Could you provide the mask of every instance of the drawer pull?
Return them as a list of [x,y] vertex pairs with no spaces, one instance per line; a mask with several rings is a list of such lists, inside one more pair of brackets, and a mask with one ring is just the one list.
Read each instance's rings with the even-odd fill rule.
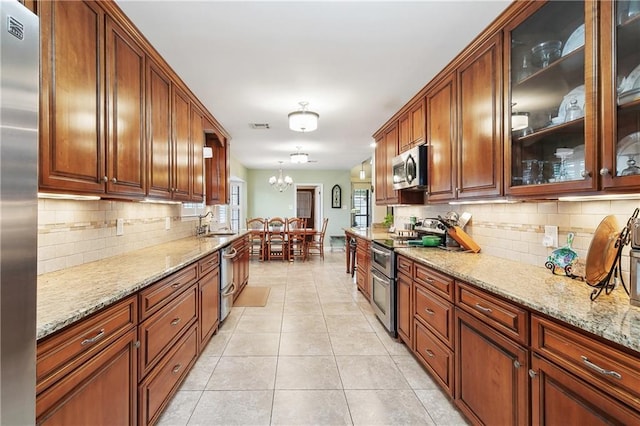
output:
[[172,371],[174,374],[179,372],[182,366],[181,364],[177,364],[176,367],[175,365]]
[[172,283],[171,288],[175,289],[180,287],[181,285],[181,283],[179,282],[177,282],[173,284]]
[[483,306],[478,303],[476,303],[475,306],[477,309],[485,313],[492,313],[492,309],[488,308],[487,308]]
[[611,370],[607,370],[595,364],[588,360],[589,359],[585,356],[581,356],[582,359],[584,364],[588,367],[594,370],[603,375],[610,376],[620,380],[622,379],[622,375],[619,373],[615,371]]
[[424,278],[425,279],[423,280],[429,284],[434,284],[435,282],[435,280],[431,278]]
[[171,321],[171,325],[174,326],[178,324],[181,320],[179,317],[177,318],[176,318]]
[[425,349],[424,351],[428,357],[432,358],[436,355],[429,349]]
[[101,329],[94,337],[85,339],[81,342],[81,345],[84,346],[84,345],[93,343],[104,337],[104,329]]
[[428,308],[425,308],[424,310],[427,314],[432,315],[436,314],[435,313],[432,309]]

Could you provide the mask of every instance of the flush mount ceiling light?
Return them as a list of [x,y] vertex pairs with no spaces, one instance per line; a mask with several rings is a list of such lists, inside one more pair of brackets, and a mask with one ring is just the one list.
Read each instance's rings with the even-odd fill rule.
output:
[[299,164],[303,164],[308,162],[308,154],[300,152],[301,147],[297,145],[297,152],[292,154],[290,154],[290,159],[291,163]]
[[317,129],[318,125],[319,114],[307,110],[308,102],[299,102],[301,109],[297,111],[292,112],[288,115],[289,123],[289,128],[294,131],[303,132],[309,132],[313,131]]
[[[287,188],[293,184],[293,179],[287,175],[283,177],[283,172],[281,165],[277,176],[271,176],[268,181],[271,186],[280,192],[284,192]],[[278,161],[282,165],[283,161]]]

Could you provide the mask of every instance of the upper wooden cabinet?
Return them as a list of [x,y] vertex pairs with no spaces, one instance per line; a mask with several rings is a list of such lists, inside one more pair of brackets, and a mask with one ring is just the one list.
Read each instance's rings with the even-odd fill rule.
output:
[[420,98],[412,104],[408,110],[399,118],[399,153],[403,152],[415,146],[419,145],[425,141],[425,102],[424,98]]
[[[40,161],[39,186],[41,191],[92,194],[112,198],[137,199],[147,197],[183,201],[203,201],[205,193],[203,148],[205,144],[204,117],[212,118],[121,11],[113,1],[88,1],[68,2],[39,1],[33,5],[41,19],[41,86]],[[218,132],[226,138],[226,133],[218,126]]]
[[456,82],[454,74],[450,73],[429,92],[426,99],[427,107],[427,139],[429,147],[428,156],[428,198],[433,201],[454,199],[456,194],[457,163],[456,158],[457,149],[456,136],[457,132],[456,109]]
[[206,205],[225,204],[229,204],[230,200],[229,181],[229,145],[227,140],[212,122],[205,118],[205,146],[212,148],[213,157],[205,160],[205,181]]
[[533,2],[523,9],[505,28],[504,48],[508,58],[505,65],[505,83],[511,90],[505,106],[509,112],[510,126],[504,130],[509,135],[505,157],[510,165],[506,171],[509,193],[516,195],[554,194],[598,189],[596,166],[596,139],[598,124],[597,90],[598,68],[596,60],[598,43],[596,27],[599,2],[571,2]]
[[470,56],[457,68],[458,109],[457,198],[463,198],[500,195],[503,191],[502,96],[502,34],[498,33],[473,51]]
[[[40,143],[40,162],[39,185],[42,190],[64,190],[102,194],[107,190],[103,179],[106,175],[105,162],[104,100],[105,96],[104,69],[104,11],[96,2],[42,2],[38,4],[41,27],[41,48]],[[73,58],[72,62],[63,58]]]
[[602,68],[601,88],[603,106],[602,133],[602,163],[599,171],[604,189],[638,189],[640,185],[640,167],[635,163],[640,161],[640,91],[640,51],[638,47],[640,40],[640,12],[636,1],[600,2],[600,29],[602,34],[601,53],[601,63],[611,64]]

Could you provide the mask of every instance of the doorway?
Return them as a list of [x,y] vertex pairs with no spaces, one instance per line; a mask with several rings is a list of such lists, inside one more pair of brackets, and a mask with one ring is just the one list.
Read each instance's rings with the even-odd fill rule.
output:
[[322,214],[321,189],[321,185],[313,184],[301,184],[296,186],[296,194],[295,205],[296,217],[307,218],[307,227],[318,229],[321,225],[323,217]]

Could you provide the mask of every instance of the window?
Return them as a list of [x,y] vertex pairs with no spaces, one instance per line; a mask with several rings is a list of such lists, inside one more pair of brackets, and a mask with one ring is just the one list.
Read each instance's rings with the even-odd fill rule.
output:
[[231,200],[230,209],[230,226],[233,231],[238,232],[240,229],[240,225],[241,207],[240,203],[241,193],[240,183],[231,181],[230,184],[230,202]]
[[369,227],[370,223],[369,206],[369,190],[363,189],[353,189],[353,196],[352,227]]
[[196,217],[202,215],[206,213],[206,206],[203,201],[200,203],[181,203],[181,217]]

